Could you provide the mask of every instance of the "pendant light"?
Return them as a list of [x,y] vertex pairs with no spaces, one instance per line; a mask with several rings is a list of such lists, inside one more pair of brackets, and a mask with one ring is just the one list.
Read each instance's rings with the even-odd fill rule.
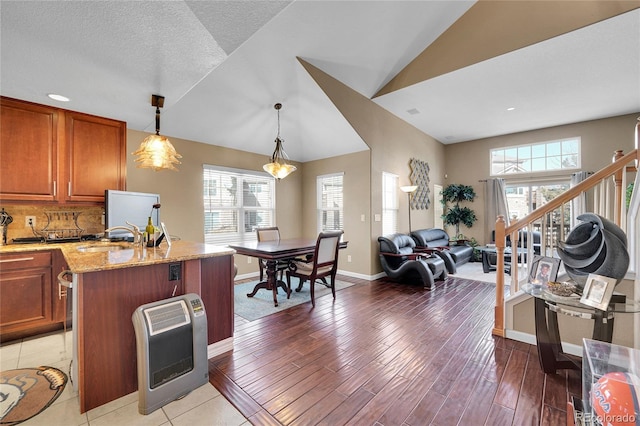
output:
[[178,154],[173,146],[167,138],[159,134],[160,126],[160,108],[162,108],[164,103],[164,97],[159,95],[152,95],[151,101],[151,105],[156,107],[156,133],[145,138],[138,149],[132,154],[139,156],[135,160],[138,168],[149,168],[156,171],[165,169],[179,171],[173,164],[181,164],[178,159],[183,157]]
[[270,158],[270,162],[264,165],[263,169],[278,180],[284,178],[297,169],[295,166],[287,163],[288,158],[282,146],[284,141],[280,137],[280,121],[279,114],[282,107],[281,103],[277,103],[273,106],[277,111],[277,135],[275,140],[276,146],[275,150]]

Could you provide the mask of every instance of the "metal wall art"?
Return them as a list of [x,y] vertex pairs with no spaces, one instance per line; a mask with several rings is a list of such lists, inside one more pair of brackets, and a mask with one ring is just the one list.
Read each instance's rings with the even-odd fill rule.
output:
[[410,166],[411,170],[410,177],[411,183],[419,188],[412,194],[411,201],[411,209],[428,209],[430,205],[429,173],[430,168],[427,162],[412,158],[410,161]]

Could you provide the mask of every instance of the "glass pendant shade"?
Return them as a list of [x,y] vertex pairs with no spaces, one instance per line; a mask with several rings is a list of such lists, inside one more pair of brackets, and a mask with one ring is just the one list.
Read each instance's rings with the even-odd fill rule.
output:
[[183,158],[176,151],[174,147],[167,138],[156,133],[145,138],[138,149],[132,154],[138,156],[135,160],[138,168],[149,168],[156,171],[165,169],[169,170],[178,171],[174,164],[181,164],[178,158]]
[[163,107],[164,97],[159,95],[152,95],[151,104],[156,107],[156,133],[145,138],[138,149],[132,154],[138,156],[135,160],[138,168],[149,168],[157,171],[166,169],[169,170],[178,171],[175,164],[181,164],[179,160],[182,156],[178,154],[171,142],[166,137],[159,135],[160,125],[160,108]]
[[270,158],[270,162],[264,165],[263,169],[272,176],[278,180],[282,179],[286,177],[297,169],[294,165],[288,164],[288,157],[283,148],[283,141],[280,137],[280,128],[279,111],[282,106],[279,102],[273,106],[278,112],[278,119],[277,136],[275,140],[276,146],[275,150]]
[[297,169],[296,167],[292,165],[287,163],[285,159],[286,154],[282,148],[282,142],[283,142],[280,138],[276,138],[276,148],[271,158],[271,162],[263,166],[263,169],[275,178],[279,180],[286,177]]

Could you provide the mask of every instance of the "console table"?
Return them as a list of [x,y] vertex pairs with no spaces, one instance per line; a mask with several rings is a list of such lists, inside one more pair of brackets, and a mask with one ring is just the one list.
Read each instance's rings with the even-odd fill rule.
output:
[[594,319],[594,326],[592,339],[611,343],[613,335],[614,317],[616,313],[635,313],[640,312],[640,305],[636,302],[627,302],[624,294],[614,293],[606,311],[601,310],[582,304],[579,296],[567,297],[554,295],[545,285],[527,283],[521,286],[522,290],[535,298],[535,325],[537,345],[540,364],[545,373],[554,373],[560,369],[581,369],[581,362],[564,353],[562,349],[557,317],[557,313],[584,319]]

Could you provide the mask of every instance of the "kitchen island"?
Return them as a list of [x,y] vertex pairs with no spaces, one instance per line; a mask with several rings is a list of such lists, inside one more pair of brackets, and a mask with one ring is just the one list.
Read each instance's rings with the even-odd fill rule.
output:
[[126,243],[92,243],[82,242],[67,244],[12,245],[1,247],[0,252],[10,252],[48,250],[61,250],[72,276],[73,312],[73,360],[71,378],[78,392],[81,413],[137,391],[136,341],[132,320],[133,311],[140,305],[188,293],[197,293],[203,301],[207,317],[209,358],[232,349],[233,343],[233,250],[228,248],[184,241],[175,241],[170,248],[164,244],[159,247],[149,248]]

